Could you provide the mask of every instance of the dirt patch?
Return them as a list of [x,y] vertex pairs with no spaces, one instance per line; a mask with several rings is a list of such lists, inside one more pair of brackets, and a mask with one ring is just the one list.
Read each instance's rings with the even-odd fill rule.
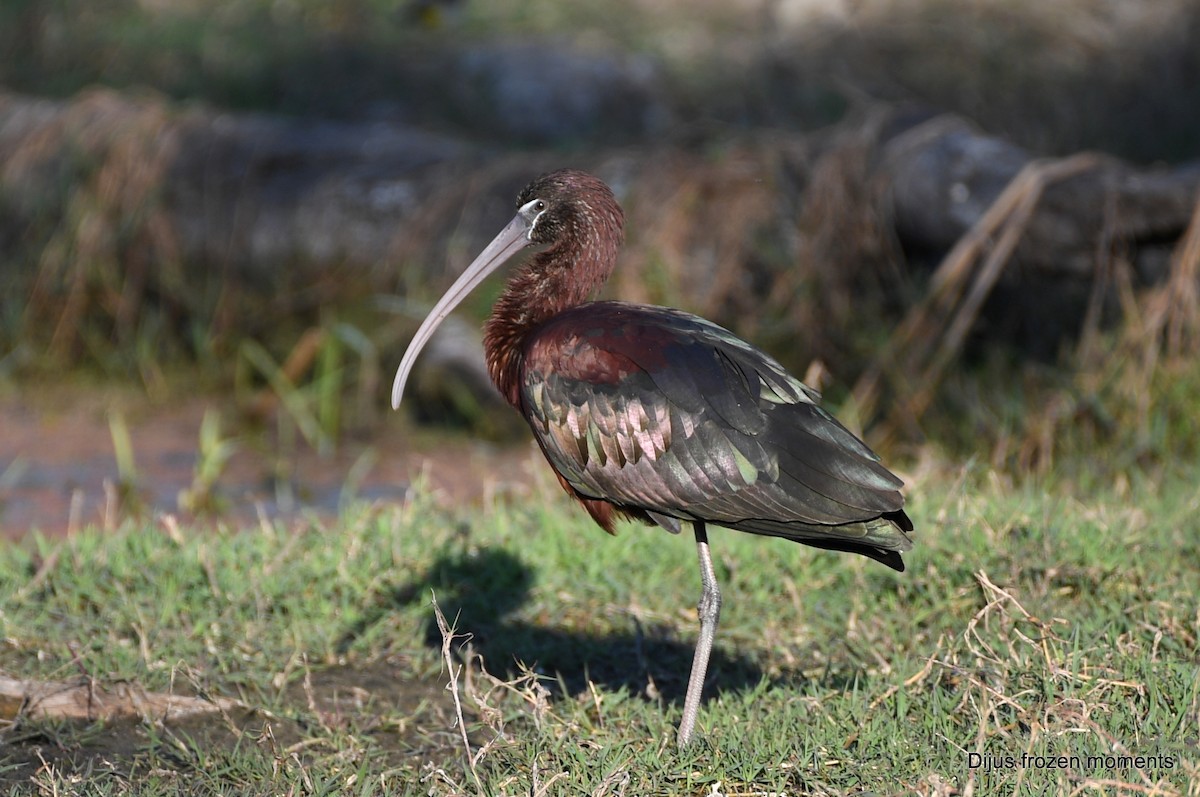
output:
[[454,704],[444,682],[415,678],[397,663],[385,661],[354,667],[343,667],[313,672],[285,689],[285,708],[275,711],[239,708],[167,723],[130,720],[96,723],[82,721],[22,720],[6,731],[0,754],[0,790],[28,788],[45,772],[81,782],[104,776],[128,782],[154,778],[192,780],[223,757],[261,757],[268,767],[328,754],[331,747],[358,748],[359,754],[382,758],[390,767],[415,766],[413,761],[453,757],[460,738],[454,727]]

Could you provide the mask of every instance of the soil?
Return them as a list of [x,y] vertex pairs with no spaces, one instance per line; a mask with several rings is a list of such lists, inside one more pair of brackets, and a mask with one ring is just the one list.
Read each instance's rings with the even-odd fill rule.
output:
[[[98,724],[77,720],[23,721],[6,732],[5,744],[0,746],[0,792],[30,787],[36,774],[51,768],[86,782],[94,778],[113,777],[126,781],[151,777],[186,778],[204,762],[189,759],[198,750],[219,758],[220,753],[233,755],[239,746],[260,745],[281,759],[294,750],[303,756],[328,754],[327,745],[311,746],[312,734],[303,721],[285,709],[282,714],[248,707],[206,714],[168,723],[123,719]],[[286,705],[306,706],[326,728],[349,730],[371,740],[372,754],[397,767],[412,763],[414,750],[429,758],[452,758],[460,741],[455,726],[453,699],[441,679],[413,679],[398,662],[384,662],[320,670],[286,688]],[[404,725],[380,725],[379,714],[408,718]],[[78,741],[63,742],[79,733]]]
[[[323,455],[300,441],[285,451],[273,434],[239,425],[237,411],[219,396],[195,396],[168,402],[154,402],[140,395],[38,388],[0,396],[0,539],[18,540],[34,530],[50,537],[62,536],[88,525],[113,526],[132,515],[150,519],[165,513],[176,515],[181,523],[214,522],[257,525],[261,517],[286,520],[311,513],[328,518],[335,517],[344,498],[386,502],[404,501],[418,476],[439,501],[457,505],[504,493],[527,495],[537,454],[531,443],[500,445],[458,436],[437,436],[407,427],[403,418],[389,419],[377,429],[341,440],[333,453]],[[221,411],[223,436],[236,438],[236,448],[216,483],[219,512],[192,518],[180,508],[180,491],[192,486],[199,458],[200,427],[207,410]],[[126,420],[134,455],[133,498],[120,500],[121,484],[109,418],[115,410]]]

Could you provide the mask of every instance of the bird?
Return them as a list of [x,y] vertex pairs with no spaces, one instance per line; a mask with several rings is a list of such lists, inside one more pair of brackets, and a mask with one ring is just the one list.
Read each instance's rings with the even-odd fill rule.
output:
[[707,535],[708,525],[791,540],[818,548],[860,554],[903,572],[902,553],[911,549],[913,525],[904,508],[903,481],[886,468],[874,452],[820,405],[820,394],[793,376],[774,358],[714,322],[674,308],[593,299],[614,270],[624,238],[624,214],[609,185],[588,172],[565,168],[536,178],[518,194],[516,214],[442,296],[416,331],[399,365],[392,390],[392,408],[398,410],[413,364],[436,328],[470,292],[520,250],[538,248],[512,273],[484,325],[483,342],[488,372],[503,398],[523,416],[562,487],[610,534],[620,518],[656,525],[677,534],[692,525],[700,567],[699,631],[676,741],[681,750],[692,742],[722,601]]

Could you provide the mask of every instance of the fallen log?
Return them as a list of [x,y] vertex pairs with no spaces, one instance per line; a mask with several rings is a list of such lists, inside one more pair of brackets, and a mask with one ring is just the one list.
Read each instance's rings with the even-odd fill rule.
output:
[[150,692],[131,682],[121,681],[106,684],[86,677],[71,682],[22,680],[0,675],[0,721],[13,722],[21,718],[81,720],[91,722],[131,719],[160,723],[180,720],[202,714],[224,712],[245,707],[236,700],[218,697],[196,697],[164,693]]
[[[921,300],[913,306],[853,389],[854,401],[862,417],[876,418],[884,383],[891,382],[898,399],[889,410],[884,436],[893,436],[901,428],[915,429],[937,393],[947,368],[962,352],[968,332],[976,325],[1001,280],[1018,284],[1026,315],[1046,313],[1043,330],[1064,322],[1088,344],[1093,344],[1105,303],[1118,301],[1117,293],[1138,286],[1156,286],[1147,295],[1148,319],[1125,335],[1141,338],[1141,346],[1164,347],[1168,356],[1181,355],[1186,339],[1193,348],[1200,311],[1197,304],[1200,227],[1200,163],[1169,172],[1139,176],[1126,164],[1097,153],[1081,153],[1058,161],[1021,158],[1014,147],[978,136],[963,138],[965,126],[952,119],[904,134],[922,141],[920,156],[902,159],[908,164],[924,161],[930,172],[944,176],[948,171],[976,186],[945,180],[922,184],[921,177],[903,184],[912,193],[897,202],[896,217],[909,216],[915,229],[928,219],[944,221],[940,229],[931,224],[905,240],[946,243],[955,235],[953,247],[942,258]],[[1086,312],[1072,313],[1069,292],[1042,289],[1065,274],[1086,291]],[[1021,317],[1002,296],[992,306],[1010,319]],[[942,211],[926,217],[916,212],[917,202],[938,204]],[[1018,164],[1021,169],[997,192],[1002,179]],[[1062,326],[1045,342],[1055,342],[1066,334]],[[950,220],[971,224],[960,232]],[[993,161],[981,156],[998,152],[1002,155]],[[948,189],[939,196],[932,186]],[[1133,297],[1119,297],[1128,306]],[[949,205],[961,203],[957,213]]]
[[[1087,165],[1045,182],[1039,189],[985,298],[990,300],[972,320],[975,332],[1016,343],[1019,348],[1047,360],[1057,354],[1062,342],[1077,338],[1090,307],[1111,320],[1118,315],[1116,284],[1102,285],[1098,296],[1094,284],[1106,278],[1115,259],[1136,288],[1160,284],[1169,277],[1172,250],[1188,225],[1200,188],[1200,161],[1174,166],[1139,167],[1102,153],[1080,153]],[[1020,176],[1051,162],[1008,142],[986,134],[955,115],[938,115],[914,123],[898,120],[882,128],[873,175],[895,234],[911,266],[933,268],[976,234],[996,232],[983,220]]]

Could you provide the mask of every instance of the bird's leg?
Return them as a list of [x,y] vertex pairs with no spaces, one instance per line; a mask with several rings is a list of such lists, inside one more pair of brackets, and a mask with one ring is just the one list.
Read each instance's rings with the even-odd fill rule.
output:
[[705,679],[720,612],[721,596],[713,566],[704,523],[697,521],[693,523],[697,544],[702,584],[702,592],[698,607],[700,630],[696,647],[677,739],[678,747],[683,748],[689,744],[698,714],[702,690]]

